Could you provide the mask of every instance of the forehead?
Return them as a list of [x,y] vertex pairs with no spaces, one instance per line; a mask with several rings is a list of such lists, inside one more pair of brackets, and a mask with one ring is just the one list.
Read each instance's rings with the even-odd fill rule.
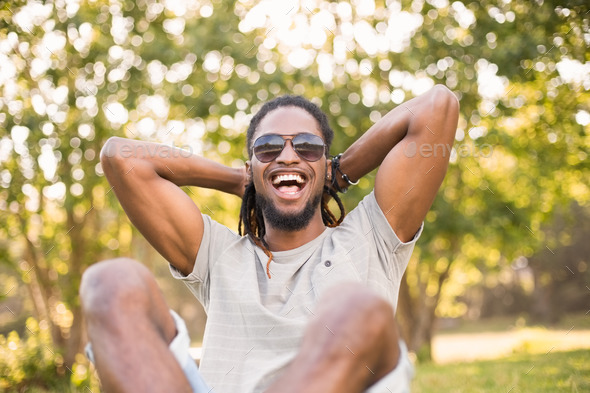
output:
[[261,121],[255,133],[254,138],[270,133],[274,134],[285,135],[303,133],[313,133],[323,138],[319,125],[316,119],[303,108],[289,106],[291,107],[280,107],[268,113]]

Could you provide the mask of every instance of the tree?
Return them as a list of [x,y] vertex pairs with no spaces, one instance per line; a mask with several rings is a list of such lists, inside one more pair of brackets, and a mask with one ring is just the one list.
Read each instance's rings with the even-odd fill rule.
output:
[[[304,94],[322,107],[332,119],[337,134],[332,152],[343,150],[392,107],[440,82],[457,92],[462,110],[455,150],[437,150],[435,154],[452,154],[450,170],[431,212],[427,215],[427,226],[403,281],[399,312],[411,350],[428,352],[440,299],[445,297],[445,284],[463,272],[494,271],[521,255],[530,256],[538,249],[558,247],[560,238],[542,232],[542,224],[551,221],[553,206],[572,199],[586,209],[589,201],[587,125],[590,121],[588,59],[584,37],[588,32],[587,6],[582,2],[485,1],[466,3],[437,0],[411,2],[356,0],[350,4],[313,1],[303,4],[218,0],[200,3],[112,2],[96,1],[81,4],[18,2],[3,7],[0,16],[8,24],[0,26],[0,85],[3,90],[0,109],[0,219],[7,224],[0,229],[1,263],[19,274],[32,299],[36,315],[52,333],[54,344],[64,355],[62,370],[66,375],[81,347],[82,326],[77,292],[81,273],[91,263],[117,254],[131,255],[133,232],[102,175],[97,155],[107,138],[114,135],[160,141],[236,166],[244,163],[244,131],[252,114],[267,98],[284,93]],[[207,191],[186,189],[219,221],[236,227],[238,201]],[[346,196],[345,204],[352,207],[373,186],[371,174]],[[23,290],[6,287],[7,298]]]
[[[215,115],[214,103],[219,103],[219,97],[204,90],[211,88],[205,71],[191,76],[197,56],[179,42],[173,12],[158,5],[126,3],[119,5],[101,1],[78,6],[59,2],[45,4],[29,1],[5,5],[0,16],[8,23],[0,28],[3,97],[0,106],[0,165],[0,219],[7,224],[0,229],[0,250],[3,264],[18,275],[25,287],[10,282],[2,294],[7,298],[28,291],[40,329],[51,331],[58,374],[69,376],[81,350],[83,330],[78,293],[81,273],[92,262],[119,254],[129,255],[133,235],[129,222],[122,214],[102,173],[97,156],[106,139],[113,135],[152,138],[202,152],[220,140],[220,136],[209,138],[208,146],[197,139],[207,128],[211,130],[226,119]],[[228,15],[218,11],[218,20],[195,25],[202,37]],[[218,215],[223,219],[226,200],[207,198],[210,208],[220,207]],[[7,317],[24,310],[13,310],[6,305]],[[193,116],[210,112],[205,121]],[[223,47],[224,43],[211,41],[208,45]],[[178,88],[190,75],[193,81]],[[226,84],[226,79],[217,81],[222,86]]]
[[[422,351],[427,358],[430,353],[429,342],[432,336],[437,309],[445,285],[455,272],[464,284],[507,266],[519,256],[530,257],[539,249],[554,249],[560,245],[558,238],[543,230],[554,218],[554,207],[575,200],[588,208],[587,121],[589,80],[588,73],[576,76],[564,70],[570,63],[580,68],[588,59],[584,47],[583,33],[588,31],[587,10],[579,1],[560,6],[552,2],[487,2],[469,3],[465,8],[473,13],[474,18],[468,32],[453,33],[459,40],[451,40],[448,34],[454,26],[450,16],[457,17],[462,5],[453,2],[446,17],[438,10],[438,17],[445,21],[445,30],[453,61],[446,74],[446,84],[457,79],[454,75],[466,75],[458,83],[463,119],[459,126],[456,164],[451,165],[441,193],[427,219],[432,230],[425,234],[402,288],[401,311],[405,318],[405,330],[413,350]],[[461,314],[461,308],[455,307],[451,314]],[[461,149],[471,154],[461,157]],[[437,37],[435,28],[429,36]],[[435,48],[434,42],[425,46]],[[477,77],[477,84],[470,81]]]

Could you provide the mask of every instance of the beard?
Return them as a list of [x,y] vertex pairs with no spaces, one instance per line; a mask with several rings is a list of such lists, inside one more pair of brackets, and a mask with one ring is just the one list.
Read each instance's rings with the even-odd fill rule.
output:
[[279,230],[286,231],[297,231],[305,228],[314,216],[316,209],[320,203],[323,193],[323,189],[322,191],[311,197],[300,213],[284,213],[278,210],[276,206],[272,201],[257,193],[255,194],[256,202],[256,207],[262,210],[265,223]]

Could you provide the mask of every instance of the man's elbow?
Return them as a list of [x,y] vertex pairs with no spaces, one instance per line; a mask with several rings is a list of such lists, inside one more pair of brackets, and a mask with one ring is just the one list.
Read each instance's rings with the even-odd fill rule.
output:
[[459,109],[459,102],[455,94],[448,88],[444,85],[440,84],[436,84],[430,91],[431,104],[433,105],[433,110],[439,113],[442,113],[448,115],[453,115],[457,116]]
[[134,167],[134,164],[129,161],[133,155],[128,153],[133,151],[131,141],[127,139],[118,137],[110,137],[103,146],[100,153],[100,162],[105,175],[111,182],[123,170],[129,166]]
[[126,154],[126,150],[132,150],[126,139],[118,137],[110,137],[104,145],[100,153],[100,161],[103,166],[108,165],[112,165],[117,162],[129,157],[132,155]]
[[118,177],[122,177],[121,174],[126,174],[132,169],[137,176],[152,175],[154,172],[153,166],[149,165],[145,158],[145,148],[142,144],[135,140],[118,137],[110,137],[103,146],[100,153],[100,160],[103,171],[109,181],[113,180]]
[[454,138],[457,126],[459,113],[459,102],[455,94],[444,85],[435,85],[431,90],[429,95],[430,101],[430,114],[428,115],[431,119],[433,114],[438,124],[443,125],[439,129],[450,138]]

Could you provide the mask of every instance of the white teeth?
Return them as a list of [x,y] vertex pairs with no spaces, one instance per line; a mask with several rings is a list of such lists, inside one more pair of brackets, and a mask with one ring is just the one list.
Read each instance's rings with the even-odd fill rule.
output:
[[279,184],[280,182],[287,181],[295,181],[300,184],[304,182],[303,178],[299,175],[295,174],[281,174],[283,175],[278,175],[274,177],[272,183],[275,184]]

